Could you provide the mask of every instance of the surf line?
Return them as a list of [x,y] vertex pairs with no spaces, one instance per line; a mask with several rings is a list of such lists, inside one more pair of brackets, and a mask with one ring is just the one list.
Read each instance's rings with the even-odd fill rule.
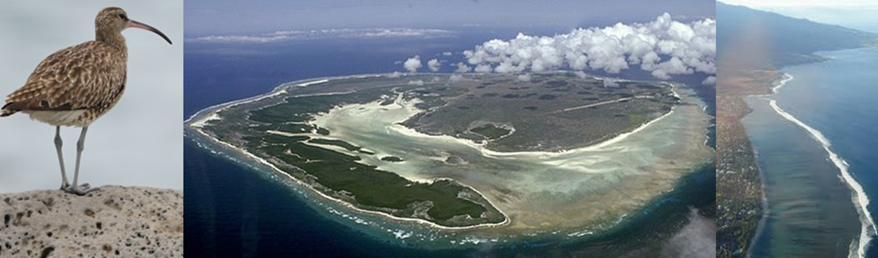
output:
[[771,88],[773,94],[778,92],[782,87],[786,85],[786,83],[794,79],[794,78],[791,74],[785,73],[784,72],[783,77],[777,84]]
[[792,115],[786,112],[777,105],[775,100],[769,98],[769,104],[780,116],[804,129],[816,140],[822,145],[824,150],[828,153],[830,159],[833,163],[840,171],[843,179],[853,191],[852,201],[855,205],[861,221],[861,229],[856,252],[856,256],[852,253],[848,255],[851,257],[865,257],[865,252],[868,245],[875,233],[875,224],[867,207],[869,203],[869,198],[865,193],[862,186],[854,179],[848,169],[849,164],[830,149],[831,143],[822,133],[801,121]]

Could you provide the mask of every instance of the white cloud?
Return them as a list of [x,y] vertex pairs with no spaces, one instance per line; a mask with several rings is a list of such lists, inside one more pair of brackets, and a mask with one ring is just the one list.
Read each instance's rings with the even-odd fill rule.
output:
[[449,77],[449,81],[454,82],[460,81],[464,79],[463,75],[459,74],[454,74]]
[[716,55],[716,22],[712,19],[683,23],[672,20],[671,15],[666,13],[649,23],[617,24],[602,28],[582,28],[574,30],[569,33],[552,36],[533,36],[520,34],[508,41],[496,39],[485,42],[474,49],[463,52],[469,65],[475,66],[475,72],[519,73],[530,71],[543,71],[557,69],[570,69],[575,71],[600,70],[610,73],[618,73],[625,69],[638,68],[650,72],[656,77],[662,79],[670,79],[672,75],[700,73],[711,75],[716,73],[715,63]]
[[517,78],[520,81],[529,82],[531,81],[531,77],[530,73],[523,73],[525,74],[518,75]]
[[419,56],[417,55],[413,57],[406,60],[403,64],[404,68],[410,72],[411,73],[413,73],[417,71],[417,69],[421,68],[422,64]]
[[458,62],[456,65],[457,67],[456,72],[459,73],[465,73],[470,72],[472,68],[469,67],[469,66],[462,62]]
[[452,52],[443,52],[442,55],[445,56],[452,56]]
[[484,64],[480,64],[475,67],[474,71],[478,73],[489,73],[493,71],[493,70],[490,65]]
[[618,87],[619,85],[614,79],[606,78],[605,77],[602,81],[603,88],[604,87],[608,88],[613,87]]
[[709,76],[702,81],[702,85],[715,85],[716,83],[716,77],[714,76]]
[[430,70],[434,72],[438,72],[439,71],[441,67],[441,63],[439,60],[435,59],[432,59],[428,61],[427,65]]

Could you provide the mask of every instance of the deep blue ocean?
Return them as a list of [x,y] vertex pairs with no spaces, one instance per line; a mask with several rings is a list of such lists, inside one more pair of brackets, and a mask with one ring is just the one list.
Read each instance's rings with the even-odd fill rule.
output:
[[[616,256],[638,250],[644,255],[661,248],[663,241],[685,225],[691,208],[697,208],[709,216],[714,216],[715,173],[711,165],[684,177],[674,190],[620,224],[613,232],[587,242],[556,242],[550,241],[526,242],[504,246],[489,246],[467,249],[428,251],[406,246],[397,242],[376,239],[351,227],[327,218],[326,211],[313,208],[301,195],[284,185],[225,158],[199,148],[191,139],[187,139],[184,146],[186,255],[197,257],[423,257],[546,256]],[[282,83],[309,78],[370,73],[387,73],[404,70],[399,62],[418,54],[423,61],[438,57],[457,63],[461,57],[460,52],[493,38],[512,39],[519,31],[482,29],[460,34],[453,38],[423,39],[392,39],[357,41],[335,39],[329,40],[292,41],[263,44],[219,44],[186,42],[185,51],[185,100],[184,119],[206,107],[267,92]],[[708,111],[713,112],[713,88],[703,88],[697,92],[710,104]],[[529,32],[544,35],[567,32],[562,30]],[[450,58],[439,56],[447,50],[456,54]],[[648,78],[636,72],[625,76]],[[441,72],[452,72],[452,68],[446,65]],[[693,83],[701,79],[690,78]]]
[[[850,198],[850,191],[838,176],[839,170],[829,159],[825,150],[806,132],[794,124],[782,118],[762,100],[751,99],[748,103],[755,109],[744,121],[755,150],[758,156],[757,161],[765,176],[766,180],[769,209],[772,214],[766,222],[765,234],[758,240],[755,255],[781,254],[792,255],[805,250],[818,250],[819,246],[839,240],[833,236],[849,234],[852,229],[858,238],[860,230],[859,218],[836,214],[851,214],[854,205]],[[878,208],[874,203],[878,190],[878,152],[872,150],[878,143],[878,109],[875,98],[878,94],[878,75],[874,68],[878,66],[878,49],[868,48],[818,53],[832,59],[824,62],[787,67],[782,70],[796,77],[768,99],[776,99],[777,106],[822,133],[831,143],[830,149],[848,163],[851,174],[862,185],[872,202],[868,207],[874,218]],[[868,249],[868,257],[878,257],[878,250]],[[857,227],[850,229],[852,223]]]

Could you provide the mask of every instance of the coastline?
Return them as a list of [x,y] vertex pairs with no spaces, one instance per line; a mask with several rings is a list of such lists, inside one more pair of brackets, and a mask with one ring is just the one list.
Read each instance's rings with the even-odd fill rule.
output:
[[[761,207],[763,211],[756,228],[752,240],[745,253],[749,256],[752,255],[752,252],[756,245],[751,243],[757,243],[764,230],[766,222],[771,212],[768,206],[768,200],[765,192],[766,186],[764,171],[760,168],[758,170],[760,178],[761,196]],[[760,97],[769,96],[775,94],[788,82],[794,79],[792,75],[785,72],[781,79],[775,85],[771,87],[771,93],[758,95],[752,95],[749,97]],[[757,151],[753,148],[754,162],[759,159]]]
[[[767,97],[777,94],[779,90],[795,77],[788,73],[784,73],[783,77],[776,85],[771,88],[772,93],[761,95],[753,95],[750,97],[757,97],[765,99],[769,101],[769,105],[778,115],[808,132],[809,136],[819,143],[839,172],[842,180],[851,192],[851,200],[855,207],[860,219],[861,229],[856,244],[852,242],[849,251],[848,257],[864,257],[869,244],[875,235],[875,224],[867,207],[870,201],[859,182],[855,180],[848,169],[847,162],[830,149],[831,143],[821,132],[798,119],[778,106],[776,100]],[[764,213],[758,225],[753,241],[755,244],[763,232],[765,222],[771,212],[768,208],[768,202],[765,193],[765,180],[762,180],[763,191],[762,192]],[[756,245],[751,245],[747,253],[751,254],[752,248]],[[760,176],[762,176],[762,171],[760,168]]]
[[[333,79],[356,78],[382,75],[355,75],[353,76],[344,76],[302,80],[283,84],[268,93],[248,98],[215,105],[197,112],[185,121],[187,125],[200,134],[221,145],[270,167],[277,173],[283,174],[288,178],[292,178],[297,183],[305,186],[327,199],[343,205],[355,211],[378,215],[395,220],[415,222],[436,228],[450,230],[463,230],[479,228],[504,226],[510,224],[510,219],[506,212],[498,207],[481,192],[460,182],[456,182],[474,191],[480,195],[498,210],[504,217],[504,221],[497,223],[485,223],[463,227],[447,227],[419,218],[410,218],[396,217],[382,212],[362,209],[357,207],[350,203],[332,197],[325,194],[284,172],[266,160],[233,145],[219,140],[204,132],[201,127],[208,121],[221,118],[215,114],[227,108],[276,96],[286,92],[287,87],[295,86],[302,87],[326,82]],[[481,151],[485,155],[505,156],[510,155],[558,155],[571,151],[599,148],[624,139],[631,135],[640,131],[674,113],[676,106],[675,104],[674,109],[663,115],[639,126],[631,131],[620,134],[610,139],[584,147],[561,152],[520,152],[513,153],[491,152],[476,144],[463,139],[457,139],[467,143],[467,145]],[[674,85],[670,84],[674,95],[679,96],[674,89]],[[431,179],[434,180],[443,180],[444,178]],[[429,136],[433,137],[444,137],[442,136]]]

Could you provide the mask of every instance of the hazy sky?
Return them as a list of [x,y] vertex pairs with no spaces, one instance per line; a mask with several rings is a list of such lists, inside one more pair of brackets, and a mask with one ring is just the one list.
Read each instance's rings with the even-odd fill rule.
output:
[[715,1],[691,0],[637,1],[633,0],[609,1],[553,0],[412,0],[408,1],[388,0],[293,1],[281,0],[246,1],[232,0],[187,0],[185,6],[187,36],[201,36],[211,34],[265,33],[280,30],[344,28],[404,27],[422,28],[431,27],[484,26],[498,26],[519,27],[528,26],[576,28],[582,26],[609,25],[616,22],[647,22],[667,11],[677,18],[697,19],[715,16]]
[[878,1],[870,0],[848,0],[844,1],[822,0],[775,0],[771,1],[759,0],[724,0],[723,2],[730,4],[747,6],[756,9],[770,11],[797,18],[803,18],[824,23],[834,24],[871,32],[878,33]]
[[[170,45],[159,36],[145,30],[131,29],[123,31],[129,46],[128,82],[124,96],[114,109],[92,124],[87,135],[81,165],[80,183],[89,183],[93,186],[107,185],[144,186],[183,189],[182,162],[182,126],[183,60],[182,1],[169,0],[165,1],[127,1],[116,5],[126,10],[130,18],[154,26],[166,34],[176,44]],[[57,50],[94,39],[94,19],[97,13],[110,3],[104,1],[3,1],[0,5],[0,56],[0,95],[5,101],[5,96],[23,85],[29,75],[41,60]],[[55,127],[32,120],[25,114],[19,113],[13,116],[0,118],[0,171],[0,192],[14,192],[42,189],[56,189],[62,184],[53,141]],[[68,178],[73,179],[76,143],[80,132],[79,128],[61,127]]]

